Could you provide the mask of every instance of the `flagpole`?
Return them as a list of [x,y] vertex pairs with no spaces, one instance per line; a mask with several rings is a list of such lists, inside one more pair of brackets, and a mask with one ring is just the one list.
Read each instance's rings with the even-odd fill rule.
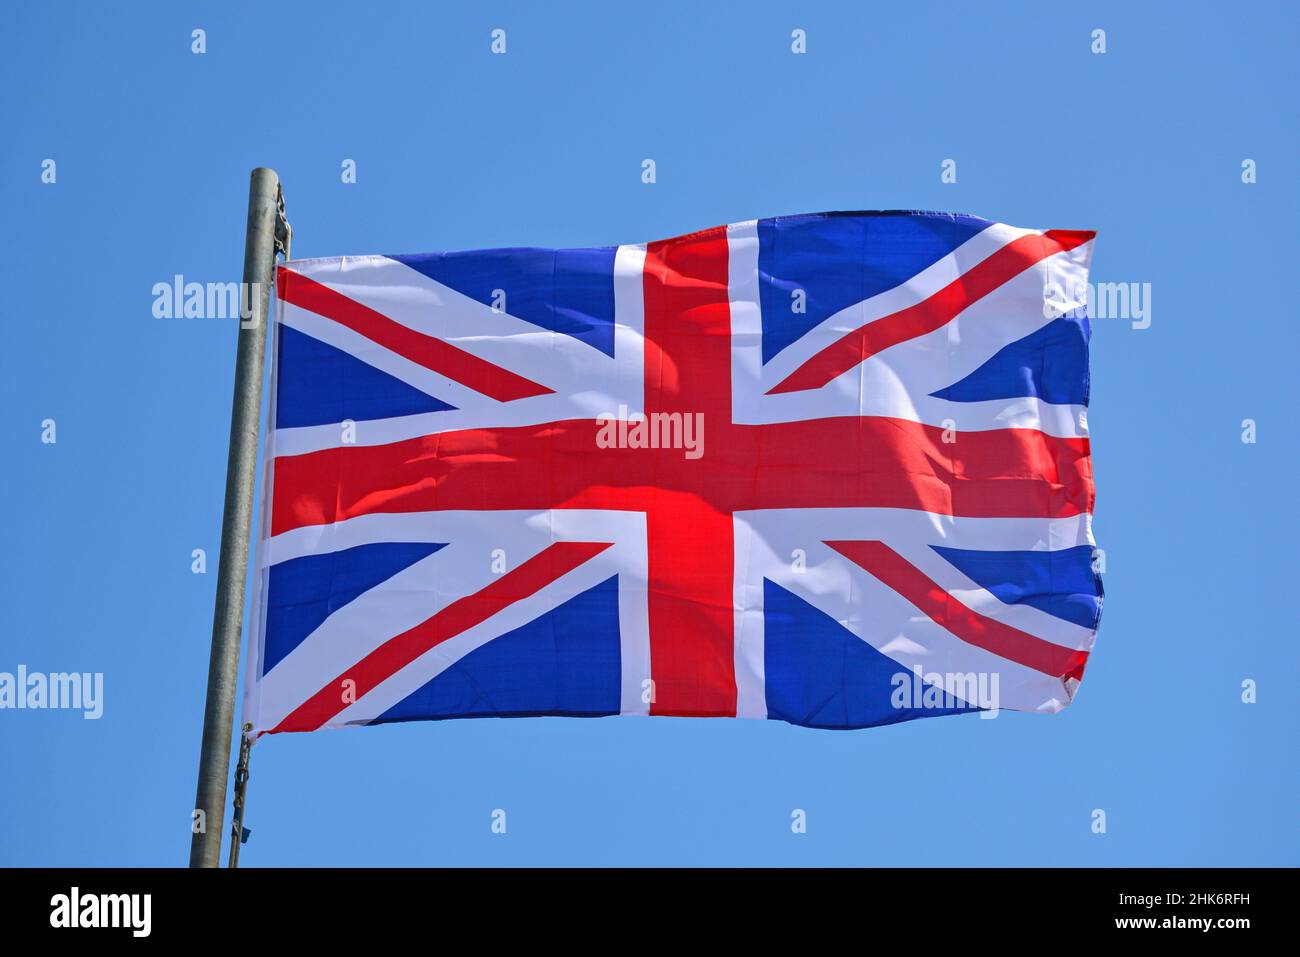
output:
[[283,213],[283,199],[277,174],[266,167],[251,172],[236,367],[217,584],[190,860],[190,867],[219,867],[240,650],[240,643],[250,539],[270,293],[277,248],[288,251],[289,228]]

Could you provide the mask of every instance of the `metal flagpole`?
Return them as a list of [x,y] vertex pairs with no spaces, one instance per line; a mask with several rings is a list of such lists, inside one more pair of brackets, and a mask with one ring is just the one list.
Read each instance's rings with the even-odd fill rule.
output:
[[251,172],[241,302],[245,303],[240,322],[215,607],[190,859],[190,867],[219,867],[239,659],[245,585],[249,551],[270,292],[277,248],[288,254],[290,232],[283,210],[283,199],[277,174],[272,169],[258,168]]

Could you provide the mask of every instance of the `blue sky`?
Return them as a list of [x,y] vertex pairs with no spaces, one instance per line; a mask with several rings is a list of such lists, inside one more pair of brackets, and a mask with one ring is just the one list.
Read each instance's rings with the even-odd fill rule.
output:
[[[960,211],[1022,226],[1099,229],[1093,279],[1152,284],[1150,328],[1115,319],[1095,323],[1091,420],[1098,491],[1095,531],[1107,557],[1107,605],[1095,654],[1076,704],[1058,716],[955,717],[858,732],[813,731],[770,722],[651,719],[461,721],[270,737],[255,749],[244,864],[1297,865],[1296,688],[1300,673],[1294,596],[1297,222],[1295,7],[1288,4],[867,4],[665,3],[660,5],[476,4],[27,4],[0,13],[0,198],[7,340],[0,366],[4,449],[0,670],[104,672],[105,715],[92,722],[71,711],[0,711],[0,864],[177,865],[187,860],[215,578],[235,341],[231,322],[155,320],[150,287],[179,273],[201,283],[239,278],[249,169],[272,165],[283,178],[298,256],[524,245],[578,246],[646,241],[747,218],[827,209],[918,208]],[[210,574],[191,574],[192,549],[208,550]],[[490,30],[507,30],[507,55],[489,53]],[[508,834],[490,833],[493,809],[508,811]],[[790,53],[792,29],[807,30],[807,54]],[[957,160],[957,183],[940,183],[940,162]],[[791,833],[792,809],[807,811],[807,834]],[[1241,703],[1242,680],[1258,682],[1258,703]],[[640,182],[645,157],[656,159],[658,183]],[[340,183],[342,160],[356,160],[357,183]],[[1106,30],[1107,53],[1090,53],[1093,29]],[[57,444],[41,443],[41,422],[57,421]],[[207,53],[191,53],[193,29],[206,29]],[[1258,183],[1242,184],[1245,158],[1257,161]],[[1107,812],[1107,834],[1091,833],[1095,808]],[[57,161],[57,182],[40,182],[45,158]],[[1241,442],[1245,418],[1257,421],[1257,443]]]

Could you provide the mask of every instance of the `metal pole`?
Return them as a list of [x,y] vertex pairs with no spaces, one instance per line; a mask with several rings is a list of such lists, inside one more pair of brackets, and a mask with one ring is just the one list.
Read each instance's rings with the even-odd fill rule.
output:
[[240,650],[240,642],[250,538],[269,301],[279,230],[287,236],[287,224],[282,225],[282,206],[278,176],[272,169],[258,168],[251,172],[242,293],[248,299],[240,321],[214,619],[195,809],[190,858],[190,867],[219,867]]

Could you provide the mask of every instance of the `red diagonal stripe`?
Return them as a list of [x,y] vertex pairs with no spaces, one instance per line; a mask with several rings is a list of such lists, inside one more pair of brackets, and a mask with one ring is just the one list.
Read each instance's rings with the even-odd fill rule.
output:
[[884,349],[939,329],[967,308],[1025,270],[1052,255],[1072,249],[1092,239],[1095,232],[1053,230],[1045,233],[1023,236],[1006,245],[923,301],[900,311],[865,324],[816,354],[767,393],[772,394],[794,392],[820,388]]
[[550,393],[550,389],[456,347],[440,339],[416,331],[324,285],[281,266],[278,270],[278,294],[281,300],[305,309],[345,326],[372,341],[430,370],[454,380],[478,392],[502,402]]
[[[478,592],[453,602],[419,625],[386,641],[321,689],[280,722],[270,733],[314,730],[435,646],[479,624],[509,606],[535,593],[609,547],[611,543],[587,542],[556,542]],[[356,683],[345,690],[344,681]]]
[[826,541],[829,545],[897,592],[933,620],[963,641],[1048,675],[1064,678],[1081,676],[1089,653],[1054,644],[971,610],[887,545],[879,541]]

